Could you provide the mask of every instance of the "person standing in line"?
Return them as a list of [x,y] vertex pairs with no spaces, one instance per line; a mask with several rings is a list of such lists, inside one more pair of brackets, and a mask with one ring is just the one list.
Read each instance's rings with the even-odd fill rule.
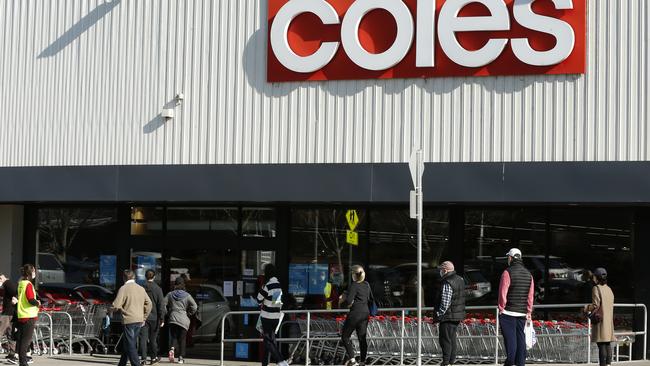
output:
[[453,365],[456,360],[457,338],[457,329],[461,321],[465,320],[465,280],[456,273],[453,263],[449,261],[445,261],[439,267],[442,285],[441,287],[440,304],[436,312],[436,316],[439,321],[439,340],[442,350],[443,357],[441,365],[444,366]]
[[530,272],[524,266],[520,249],[513,248],[506,254],[509,267],[502,274],[499,287],[498,298],[499,320],[506,350],[506,357],[505,366],[524,366],[527,355],[525,335],[526,321],[531,319],[534,299],[534,281]]
[[15,343],[13,338],[14,334],[13,333],[15,320],[17,299],[17,284],[9,279],[4,274],[0,274],[0,286],[3,290],[3,305],[2,312],[0,316],[0,337],[5,336],[7,340],[6,349],[8,353],[5,360],[13,364],[18,364],[18,359],[15,353]]
[[[367,332],[368,320],[370,315],[369,306],[369,301],[374,301],[369,283],[365,281],[365,272],[362,266],[356,265],[351,268],[351,277],[353,281],[350,286],[347,292],[340,296],[341,307],[350,309],[343,326],[342,335],[342,342],[344,345],[348,359],[345,365],[352,366],[365,365],[368,345],[367,344]],[[355,353],[351,339],[351,334],[356,331],[360,349],[360,363],[355,359]]]
[[141,328],[152,310],[152,303],[144,288],[139,285],[135,282],[135,273],[131,270],[123,270],[124,285],[120,288],[112,305],[112,311],[117,311],[121,312],[123,320],[123,348],[121,357],[117,366],[125,366],[128,359],[132,366],[140,366],[140,361],[137,350],[137,342]]
[[175,279],[174,290],[167,294],[164,301],[168,316],[168,324],[170,335],[170,349],[168,353],[170,362],[174,364],[176,356],[178,358],[178,363],[183,364],[186,353],[186,343],[187,333],[191,322],[190,317],[197,312],[198,308],[197,304],[190,294],[186,291],[185,282],[181,276]]
[[282,306],[282,291],[280,283],[276,276],[276,269],[273,264],[267,263],[264,268],[264,277],[266,282],[259,292],[257,298],[258,303],[261,307],[261,312],[260,316],[264,343],[264,354],[262,360],[262,366],[267,366],[269,362],[269,355],[273,356],[276,360],[278,366],[286,366],[289,364],[284,359],[276,343],[276,330],[279,322],[282,316],[281,312]]
[[595,285],[592,290],[592,303],[584,308],[586,313],[599,312],[601,321],[596,324],[592,324],[592,331],[591,338],[592,342],[597,343],[599,354],[599,366],[609,366],[612,362],[612,351],[611,342],[617,341],[614,335],[613,313],[615,300],[613,292],[607,283],[608,279],[607,272],[604,268],[596,268],[593,273],[593,281]]
[[27,356],[27,352],[32,342],[35,326],[38,317],[40,302],[37,298],[35,289],[32,282],[36,279],[36,270],[34,266],[30,264],[25,264],[22,268],[22,277],[18,284],[17,289],[16,320],[15,324],[16,328],[16,348],[18,351],[20,366],[27,366],[29,360]]
[[151,352],[151,359],[150,364],[154,364],[160,361],[158,345],[158,337],[160,328],[164,326],[164,319],[166,311],[164,304],[164,297],[161,287],[154,281],[156,273],[150,269],[145,272],[146,282],[143,286],[148,296],[152,303],[152,309],[140,332],[140,344],[141,358],[143,365],[146,361],[149,349]]

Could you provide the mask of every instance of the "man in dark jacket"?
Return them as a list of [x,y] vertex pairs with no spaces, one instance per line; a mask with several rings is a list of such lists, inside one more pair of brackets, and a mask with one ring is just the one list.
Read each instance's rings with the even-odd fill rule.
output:
[[5,346],[9,354],[5,357],[10,363],[17,364],[18,359],[15,353],[15,342],[13,341],[15,316],[16,312],[17,296],[17,284],[9,279],[4,274],[0,274],[0,286],[3,290],[3,303],[2,312],[0,316],[0,337],[5,336],[8,341]]
[[158,338],[159,330],[164,324],[164,319],[166,311],[164,304],[164,298],[162,290],[154,280],[156,274],[152,269],[146,271],[145,276],[147,281],[143,286],[153,305],[152,310],[140,331],[140,347],[142,364],[145,364],[148,354],[148,343],[151,351],[151,360],[150,364],[154,364],[160,361],[158,345]]
[[439,321],[439,340],[442,350],[443,357],[441,365],[445,366],[454,364],[456,360],[457,338],[457,330],[459,323],[465,319],[465,283],[463,278],[456,274],[453,263],[449,261],[445,261],[439,267],[441,279],[441,287],[440,304],[436,312],[436,316]]
[[534,293],[534,281],[530,272],[524,267],[522,259],[522,254],[520,250],[516,248],[512,248],[507,254],[507,258],[509,267],[503,272],[500,282],[498,297],[499,321],[503,337],[506,350],[505,366],[524,366],[526,358],[525,326],[527,319],[531,319],[533,307]]

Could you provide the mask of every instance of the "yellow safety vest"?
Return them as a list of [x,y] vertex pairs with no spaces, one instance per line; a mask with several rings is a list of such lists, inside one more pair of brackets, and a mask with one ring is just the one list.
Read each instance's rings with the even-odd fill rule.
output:
[[324,289],[324,293],[326,301],[325,305],[327,310],[331,310],[332,308],[332,302],[331,300],[327,300],[330,298],[332,290],[332,284],[328,282],[327,282]]
[[30,319],[38,317],[39,308],[29,303],[26,294],[27,287],[30,281],[26,280],[21,280],[18,284],[18,290],[17,317],[20,319]]

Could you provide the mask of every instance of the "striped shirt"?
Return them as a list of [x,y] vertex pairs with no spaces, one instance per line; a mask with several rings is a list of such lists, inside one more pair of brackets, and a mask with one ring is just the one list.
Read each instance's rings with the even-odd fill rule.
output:
[[258,303],[261,305],[261,317],[268,319],[280,319],[281,315],[282,301],[282,290],[279,282],[276,277],[272,277],[263,287],[259,292],[257,298]]

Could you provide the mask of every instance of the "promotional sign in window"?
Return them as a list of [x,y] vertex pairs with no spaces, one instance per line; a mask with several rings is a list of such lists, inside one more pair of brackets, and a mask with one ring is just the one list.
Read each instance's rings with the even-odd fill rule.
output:
[[99,272],[99,281],[100,285],[112,290],[114,290],[116,286],[116,256],[112,255],[100,255]]
[[420,78],[450,76],[480,76],[546,74],[579,74],[585,72],[586,14],[586,0],[268,0],[268,53],[267,78],[268,82],[319,80],[407,78]]

